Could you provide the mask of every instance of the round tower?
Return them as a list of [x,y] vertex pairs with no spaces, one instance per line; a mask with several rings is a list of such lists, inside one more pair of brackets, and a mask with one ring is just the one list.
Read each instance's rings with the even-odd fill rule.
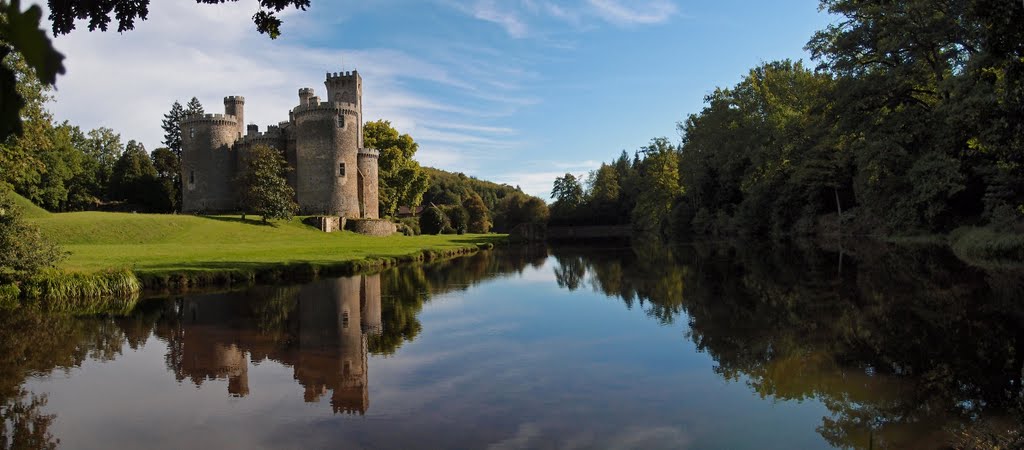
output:
[[379,197],[378,186],[379,176],[378,167],[379,151],[375,149],[360,149],[358,153],[358,176],[359,190],[358,194],[361,218],[379,219]]
[[310,98],[314,97],[314,90],[311,88],[301,88],[298,93],[299,97],[299,106],[308,106]]
[[241,96],[229,96],[224,98],[225,111],[225,115],[234,116],[237,122],[237,138],[241,138],[245,133],[244,108],[245,99]]
[[219,114],[192,115],[181,122],[182,138],[181,172],[182,188],[182,212],[193,213],[203,213],[229,211],[237,208],[236,195],[233,180],[236,168],[236,155],[233,145],[238,136],[240,123],[236,117]]
[[348,217],[360,217],[358,193],[358,140],[361,133],[358,123],[358,113],[353,103],[320,103],[316,97],[311,97],[308,105],[296,107],[292,112],[295,125],[296,149],[296,195],[301,214],[321,214]]

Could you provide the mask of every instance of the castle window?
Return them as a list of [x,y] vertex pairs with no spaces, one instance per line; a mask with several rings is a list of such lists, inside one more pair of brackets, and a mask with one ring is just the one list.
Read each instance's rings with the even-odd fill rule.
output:
[[342,327],[347,330],[349,327],[349,312],[344,310],[343,314]]
[[189,176],[189,184],[195,184],[195,177],[194,170],[191,170]]
[[339,166],[339,177],[343,177],[346,176],[346,170],[345,163],[340,163]]
[[343,128],[345,125],[345,115],[344,113],[340,113],[338,117],[338,126],[339,128]]
[[190,127],[190,138],[194,138],[195,131],[194,127]]

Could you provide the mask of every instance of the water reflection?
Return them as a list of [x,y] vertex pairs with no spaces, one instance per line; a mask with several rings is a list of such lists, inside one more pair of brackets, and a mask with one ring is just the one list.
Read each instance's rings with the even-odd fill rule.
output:
[[[421,359],[435,361],[428,370],[412,374],[438,385],[478,379],[444,401],[424,401],[430,414],[408,414],[401,423],[382,421],[381,428],[407,428],[414,437],[447,426],[469,433],[449,446],[478,446],[501,439],[488,426],[530,431],[534,444],[560,437],[538,434],[547,426],[570,435],[590,420],[601,430],[616,430],[663,417],[667,424],[714,410],[693,393],[683,395],[671,376],[673,352],[704,352],[714,361],[695,370],[729,381],[747,397],[735,407],[754,410],[765,400],[823,405],[828,414],[797,425],[828,445],[841,448],[1021,447],[1021,411],[1024,404],[1024,278],[1020,271],[969,267],[940,248],[899,249],[881,244],[826,250],[810,246],[702,245],[679,248],[639,243],[616,248],[515,248],[483,253],[443,263],[399,268],[376,274],[322,280],[300,286],[262,286],[239,292],[194,295],[144,301],[129,315],[78,317],[44,314],[29,308],[0,314],[0,448],[51,448],[60,442],[49,430],[63,409],[48,409],[46,391],[28,391],[24,380],[54,372],[67,374],[91,361],[112,362],[133,351],[154,350],[161,375],[147,384],[194,385],[226,401],[231,397],[252,401],[258,393],[282,389],[259,378],[260,364],[272,362],[290,373],[289,386],[301,385],[301,394],[285,389],[288,398],[345,421],[371,412],[370,392],[393,408],[418,392],[400,388],[392,372],[403,363],[403,346],[417,340]],[[499,289],[512,293],[493,306],[478,298],[449,317],[473,316],[454,330],[469,334],[464,343],[457,333],[438,340],[454,326],[423,311],[439,295],[487,290],[480,283],[504,277]],[[679,348],[680,334],[646,342],[646,349],[608,330],[620,321],[631,324],[627,334],[662,328],[685,329],[685,348]],[[616,299],[610,314],[594,302],[559,302],[570,296]],[[372,359],[387,356],[391,377],[374,365],[376,379],[369,374]],[[583,326],[599,308],[607,321],[595,330]],[[359,431],[379,439],[392,431],[376,431],[371,420]],[[504,424],[509,416],[535,418],[537,424]],[[529,320],[516,321],[517,308],[532,310]],[[642,310],[647,316],[631,322],[626,310]],[[713,444],[724,436],[700,437],[697,428],[692,437]],[[467,353],[445,356],[450,348],[462,346]],[[597,342],[606,333],[625,342]],[[651,439],[672,447],[679,440]],[[601,368],[583,373],[577,367]]]
[[581,248],[559,248],[553,253],[559,264],[552,270],[560,286],[570,289],[586,288],[620,298],[630,308],[637,305],[663,324],[685,319],[689,326],[688,338],[716,361],[715,371],[727,380],[743,381],[762,398],[803,401],[813,399],[823,402],[831,412],[816,429],[829,444],[842,448],[939,448],[951,445],[1024,445],[1021,421],[1024,373],[1024,275],[1016,270],[983,270],[966,265],[941,248],[901,249],[879,244],[859,246],[854,254],[811,247],[699,246],[677,249],[640,244],[631,249],[596,252]]
[[228,379],[228,394],[243,398],[250,393],[249,365],[271,360],[292,368],[294,378],[304,389],[305,402],[317,402],[328,397],[333,412],[364,414],[369,406],[367,364],[368,336],[381,332],[381,282],[378,274],[322,280],[299,287],[263,287],[240,293],[191,296],[174,300],[173,313],[162,316],[156,325],[156,335],[168,343],[167,363],[178,382],[187,379],[199,386],[206,380]]

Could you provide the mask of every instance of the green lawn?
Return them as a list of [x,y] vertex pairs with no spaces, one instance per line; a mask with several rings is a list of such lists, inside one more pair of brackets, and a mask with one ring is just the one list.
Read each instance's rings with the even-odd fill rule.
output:
[[494,242],[504,239],[504,235],[466,235],[369,237],[349,232],[327,234],[302,224],[297,220],[266,225],[253,218],[243,221],[237,216],[201,216],[89,212],[51,214],[41,210],[29,215],[32,221],[72,255],[60,265],[62,269],[73,272],[93,272],[110,268],[128,268],[140,274],[253,268],[301,262],[323,264],[360,259],[370,256],[393,257],[411,254],[426,249],[439,250],[463,247],[477,243]]

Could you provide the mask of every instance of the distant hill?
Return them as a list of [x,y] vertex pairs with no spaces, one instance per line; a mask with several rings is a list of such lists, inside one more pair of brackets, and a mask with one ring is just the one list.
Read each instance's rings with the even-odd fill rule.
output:
[[494,210],[499,200],[513,193],[523,192],[516,187],[505,184],[501,184],[479,179],[460,173],[454,173],[430,167],[423,167],[424,171],[430,176],[430,186],[423,198],[422,205],[437,204],[460,204],[474,192],[479,195],[490,210]]
[[12,195],[15,204],[21,208],[24,217],[29,218],[44,218],[50,216],[51,213],[33,203],[29,200],[18,194],[10,190],[8,195]]

